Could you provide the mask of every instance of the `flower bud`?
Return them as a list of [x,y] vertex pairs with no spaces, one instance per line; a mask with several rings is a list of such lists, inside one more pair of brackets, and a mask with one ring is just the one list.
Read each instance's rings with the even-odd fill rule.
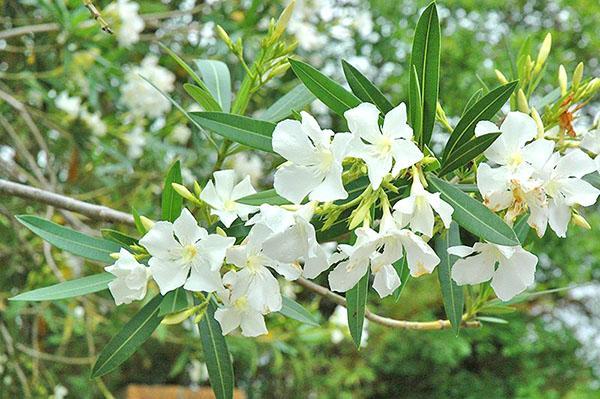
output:
[[114,259],[117,260],[120,258],[120,254],[117,252],[113,252],[112,254],[111,252],[109,256]]
[[544,128],[543,123],[539,114],[535,108],[531,106],[531,115],[534,120],[536,124],[537,132],[537,139],[541,139],[544,138]]
[[562,96],[566,95],[567,91],[567,83],[568,85],[567,79],[568,81],[567,73],[563,65],[562,64],[559,66],[558,79],[561,93],[561,97]]
[[551,33],[548,33],[546,36],[538,53],[535,65],[534,73],[538,73],[547,59],[551,49],[552,39]]
[[588,230],[592,230],[590,225],[584,217],[577,213],[573,213],[571,221],[576,225],[579,226]]
[[508,82],[507,78],[504,76],[502,72],[497,69],[495,69],[495,73],[498,80],[501,84],[507,84]]
[[227,237],[227,235],[226,233],[221,227],[217,226],[215,230],[216,234],[217,234],[223,237]]
[[224,29],[219,25],[217,25],[216,28],[216,32],[218,36],[227,46],[231,48],[233,44],[233,43],[230,37]]
[[147,231],[151,229],[153,227],[154,223],[153,221],[146,217],[140,215],[140,220],[142,224]]
[[171,183],[172,188],[182,197],[192,202],[198,202],[198,199],[194,197],[194,195],[184,186],[180,184],[176,183]]
[[519,88],[517,95],[517,100],[518,110],[524,113],[529,113],[529,107],[527,99],[523,90]]
[[199,197],[202,191],[202,189],[200,185],[197,181],[194,181],[194,185],[193,186],[194,192],[197,197]]
[[576,90],[581,82],[583,76],[583,72],[584,66],[583,62],[580,62],[577,66],[574,72],[571,85],[572,89],[572,90]]
[[272,38],[275,40],[281,36],[285,30],[288,24],[295,6],[295,0],[292,0],[284,10],[279,17],[274,30]]

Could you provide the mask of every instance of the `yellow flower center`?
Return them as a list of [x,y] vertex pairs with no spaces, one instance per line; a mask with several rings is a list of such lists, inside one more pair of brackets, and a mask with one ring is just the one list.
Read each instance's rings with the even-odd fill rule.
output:
[[235,210],[237,205],[234,201],[230,200],[228,200],[224,202],[224,210],[227,211],[233,211]]
[[263,265],[263,259],[264,258],[259,255],[253,255],[249,257],[248,258],[246,262],[246,266],[252,273],[256,273]]
[[193,259],[195,258],[198,253],[198,251],[194,244],[190,244],[185,246],[184,245],[183,252],[183,256],[182,256],[185,262],[189,262]]
[[414,277],[418,277],[425,274],[429,274],[431,272],[427,270],[424,265],[421,261],[418,261],[416,265],[416,270],[413,275]]
[[322,172],[329,170],[330,167],[333,162],[334,158],[332,152],[328,149],[323,149],[319,154],[320,160],[319,167]]
[[243,310],[247,308],[248,302],[246,295],[237,299],[233,302],[233,306],[237,309],[239,310]]
[[518,166],[523,162],[523,158],[521,153],[519,152],[514,152],[509,158],[509,165],[513,166],[514,167]]
[[381,136],[381,137],[376,144],[377,152],[381,155],[386,155],[390,153],[392,148],[393,140],[390,138],[386,136]]

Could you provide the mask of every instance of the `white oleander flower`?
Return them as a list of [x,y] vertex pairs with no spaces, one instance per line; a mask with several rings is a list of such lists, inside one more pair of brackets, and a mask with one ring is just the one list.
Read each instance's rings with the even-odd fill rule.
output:
[[108,5],[104,11],[106,15],[115,15],[118,19],[116,26],[115,33],[120,46],[125,47],[129,47],[139,41],[140,34],[143,30],[145,26],[144,21],[138,13],[139,7],[138,3],[127,0],[119,0]]
[[161,94],[143,78],[149,81],[160,90],[165,93],[171,93],[174,89],[175,75],[168,70],[158,65],[158,58],[152,55],[147,55],[142,61],[141,65],[132,68],[125,74],[125,84],[121,85],[122,100],[126,107],[136,116],[146,116],[150,118],[157,118],[171,110],[171,102]]
[[189,140],[191,136],[192,132],[190,128],[183,124],[178,124],[173,128],[169,137],[177,143],[183,145],[185,145]]
[[282,305],[282,299],[279,285],[276,279],[270,271],[271,268],[289,279],[296,279],[300,274],[299,266],[279,262],[267,256],[263,251],[263,244],[274,232],[263,224],[255,224],[242,244],[228,248],[226,260],[241,269],[228,277],[228,284],[234,298],[238,298],[247,295],[249,305],[255,310],[264,314],[280,310]]
[[369,179],[374,189],[378,189],[384,177],[391,172],[394,177],[401,171],[415,164],[423,158],[423,154],[412,140],[413,136],[413,129],[407,124],[406,105],[402,103],[386,114],[384,119],[383,128],[379,127],[380,112],[373,104],[363,103],[358,106],[349,110],[344,113],[349,129],[354,136],[351,145],[350,155],[364,160],[367,165]]
[[315,278],[329,267],[328,256],[322,246],[317,242],[315,229],[310,223],[314,210],[314,202],[299,207],[296,211],[287,210],[280,207],[266,204],[261,205],[259,213],[249,220],[247,224],[262,224],[271,229],[272,233],[263,243],[263,251],[267,256],[280,262],[291,264],[299,260],[305,262],[302,271],[302,275],[307,278]]
[[373,287],[382,298],[393,293],[402,283],[392,263],[401,259],[405,251],[411,275],[417,277],[423,274],[431,273],[440,260],[435,253],[424,240],[407,229],[398,229],[390,215],[385,215],[379,233],[369,228],[360,228],[356,230],[357,241],[353,246],[343,244],[339,246],[341,252],[333,257],[333,262],[342,260],[329,275],[329,283],[332,290],[340,292],[344,292],[354,287],[365,274],[369,266],[374,276]]
[[[247,292],[237,292],[228,290],[223,293],[220,293],[219,296],[223,302],[224,306],[216,310],[214,316],[221,326],[223,336],[240,327],[243,336],[250,337],[254,337],[268,333],[262,312],[253,308],[250,304]],[[227,285],[231,284],[234,285],[237,279],[237,272],[231,271],[224,276],[224,283]]]
[[121,248],[118,259],[113,265],[105,267],[105,271],[113,274],[117,278],[108,283],[109,289],[115,301],[116,305],[128,304],[135,300],[141,300],[145,297],[147,289],[147,283],[150,276],[150,272],[149,268],[137,262],[134,256],[126,250]]
[[292,202],[298,204],[308,195],[311,201],[327,202],[347,198],[348,194],[343,187],[342,176],[343,169],[342,162],[345,157],[348,144],[352,137],[349,133],[339,133],[335,134],[329,130],[321,130],[316,120],[306,112],[302,112],[302,122],[294,120],[285,120],[278,123],[274,131],[272,140],[273,150],[287,160],[276,172],[274,178],[274,187],[278,194]]
[[149,251],[151,257],[148,263],[154,279],[158,285],[162,295],[181,286],[190,291],[203,291],[212,292],[222,290],[223,286],[220,271],[226,252],[235,242],[235,237],[224,237],[217,234],[210,234],[203,228],[199,226],[190,212],[184,208],[179,216],[173,223],[165,221],[159,221],[138,241]]
[[452,221],[453,207],[440,198],[440,193],[431,193],[425,190],[418,176],[413,176],[413,180],[409,197],[400,200],[392,207],[395,211],[394,216],[401,228],[409,225],[411,230],[421,233],[428,237],[432,237],[434,224],[434,210],[440,217],[446,229],[450,227]]
[[536,170],[535,176],[542,180],[544,192],[549,196],[547,218],[551,228],[560,237],[565,237],[571,216],[571,207],[578,205],[586,207],[595,204],[600,193],[598,189],[582,179],[583,176],[596,171],[596,166],[593,160],[581,150],[575,149],[562,156],[558,153],[538,153],[538,163],[535,164]]
[[236,178],[236,173],[232,170],[222,170],[213,173],[214,181],[209,181],[200,194],[200,199],[207,203],[212,207],[211,214],[218,216],[222,223],[228,228],[238,217],[243,220],[247,220],[249,214],[255,212],[258,208],[254,206],[247,205],[236,202],[238,199],[257,193],[252,184],[248,175],[241,181],[235,184]]
[[75,118],[78,116],[81,110],[81,97],[70,97],[66,91],[63,91],[56,97],[55,102],[56,107],[61,110],[68,114],[70,117]]
[[476,243],[473,247],[463,246],[448,247],[448,253],[460,257],[453,266],[451,274],[452,278],[458,285],[477,284],[491,280],[491,286],[500,300],[507,301],[522,292],[534,283],[534,276],[538,258],[533,254],[526,251],[520,246],[509,247],[488,243]]

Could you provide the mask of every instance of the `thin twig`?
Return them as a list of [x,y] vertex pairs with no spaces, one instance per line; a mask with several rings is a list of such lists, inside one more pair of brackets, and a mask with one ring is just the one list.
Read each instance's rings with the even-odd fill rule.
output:
[[60,25],[57,23],[43,23],[45,24],[40,24],[24,26],[14,28],[5,30],[0,32],[0,39],[4,39],[12,37],[26,34],[56,31],[60,29]]
[[[0,192],[18,196],[24,198],[31,199],[43,203],[81,213],[89,217],[106,221],[114,221],[130,225],[134,225],[133,217],[131,215],[102,206],[94,205],[81,201],[76,200],[72,198],[0,179]],[[425,322],[406,321],[389,318],[375,314],[367,309],[365,313],[365,317],[372,322],[392,328],[416,330],[439,330],[452,328],[449,320],[441,320]],[[346,300],[341,296],[324,287],[303,278],[295,280],[298,284],[311,291],[341,306],[346,306]],[[465,328],[476,328],[482,325],[477,321],[468,321],[461,324]]]

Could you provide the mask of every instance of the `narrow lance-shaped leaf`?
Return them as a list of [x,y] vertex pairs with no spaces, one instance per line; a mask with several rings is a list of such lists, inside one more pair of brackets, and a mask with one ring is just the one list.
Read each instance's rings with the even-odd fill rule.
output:
[[182,181],[180,161],[178,159],[170,168],[165,179],[162,195],[162,220],[173,222],[180,215],[183,204],[183,198],[175,192],[172,186],[172,183],[177,183],[181,185]]
[[208,306],[205,314],[199,323],[200,337],[207,367],[211,386],[217,399],[229,399],[233,398],[234,380],[233,368],[228,347],[219,324],[214,317],[216,306],[211,300]]
[[103,237],[109,240],[113,241],[118,244],[124,248],[126,248],[131,245],[137,245],[138,241],[137,239],[121,232],[111,229],[101,229],[101,233]]
[[419,129],[421,133],[418,139],[421,144],[427,145],[430,140],[435,120],[439,83],[440,49],[440,29],[437,11],[435,2],[432,2],[424,11],[420,17],[416,27],[413,42],[410,65],[415,67],[417,72],[419,85],[421,93],[421,109],[423,114],[422,129]]
[[345,60],[342,61],[343,70],[347,81],[353,92],[360,100],[374,104],[385,114],[392,110],[393,106],[380,90],[366,77],[357,69]]
[[303,84],[299,84],[274,103],[260,115],[260,119],[271,122],[278,122],[289,116],[295,111],[299,111],[315,100],[315,96]]
[[445,162],[461,147],[471,139],[474,135],[475,127],[479,121],[492,119],[507,101],[514,90],[518,82],[514,81],[498,87],[490,92],[474,104],[471,108],[467,110],[454,129],[444,149],[443,158]]
[[318,326],[319,324],[315,317],[304,308],[304,307],[288,297],[282,296],[282,309],[278,312],[285,316],[309,325]]
[[208,89],[224,112],[230,112],[231,108],[231,81],[229,69],[225,63],[215,60],[204,60],[200,59],[195,61],[196,64]]
[[276,125],[270,122],[254,119],[247,117],[232,114],[211,112],[192,112],[190,114],[193,120],[201,126],[214,132],[230,140],[249,147],[269,152],[273,152],[272,145],[272,134]]
[[462,167],[483,153],[500,135],[500,133],[491,133],[479,137],[475,137],[474,139],[466,143],[457,150],[448,158],[443,160],[441,168],[438,173],[439,176],[444,176],[458,168]]
[[480,88],[470,97],[465,106],[461,115],[461,116],[465,114],[476,102],[480,100],[483,94],[483,88]]
[[23,293],[9,299],[13,301],[45,301],[65,299],[76,297],[104,290],[108,288],[108,283],[116,277],[108,273],[101,273],[94,275],[88,276],[81,278],[67,281],[50,286]]
[[151,335],[161,322],[163,317],[158,315],[160,305],[163,299],[161,295],[157,295],[140,310],[109,342],[102,350],[97,359],[92,369],[91,378],[99,377],[108,373],[115,369],[129,358]]
[[366,273],[353,288],[346,293],[347,311],[348,324],[351,335],[357,348],[360,348],[362,336],[367,300],[370,274],[370,267]]
[[338,83],[323,74],[313,67],[305,63],[295,60],[289,60],[295,74],[314,95],[333,111],[342,117],[344,112],[359,105],[362,101]]
[[440,235],[435,243],[435,249],[437,254],[440,259],[440,263],[437,268],[438,272],[438,279],[440,283],[445,312],[451,324],[456,335],[457,335],[460,327],[464,305],[464,301],[463,290],[451,279],[451,269],[457,257],[449,254],[447,250],[450,247],[460,245],[460,237],[458,224],[452,222],[450,229]]
[[423,118],[422,97],[418,74],[415,66],[412,66],[412,72],[410,76],[409,95],[409,107],[410,123],[413,128],[414,135],[419,141],[422,136],[423,122]]
[[290,202],[284,198],[278,195],[274,189],[269,189],[238,199],[237,202],[248,205],[259,206],[263,204],[276,205],[281,205],[290,204]]
[[16,217],[19,222],[46,241],[58,248],[79,256],[104,263],[113,263],[114,259],[109,254],[120,251],[120,245],[108,240],[101,238],[95,238],[62,226],[45,219],[31,215],[20,215]]
[[187,293],[182,287],[176,289],[167,293],[164,297],[160,307],[159,316],[163,316],[172,313],[178,312],[187,308],[189,305]]
[[395,302],[399,301],[401,295],[411,278],[410,273],[410,269],[408,268],[406,255],[404,254],[402,258],[394,263],[393,265],[400,278],[401,284],[394,292],[393,294]]
[[519,241],[514,232],[501,218],[491,211],[480,202],[474,199],[449,183],[430,174],[426,177],[433,189],[441,193],[442,198],[452,206],[454,210],[452,218],[461,226],[468,231],[484,240],[500,245],[511,246],[519,245]]
[[221,107],[212,96],[208,91],[204,90],[198,86],[188,83],[184,83],[183,87],[186,92],[207,111],[220,112],[222,111]]

